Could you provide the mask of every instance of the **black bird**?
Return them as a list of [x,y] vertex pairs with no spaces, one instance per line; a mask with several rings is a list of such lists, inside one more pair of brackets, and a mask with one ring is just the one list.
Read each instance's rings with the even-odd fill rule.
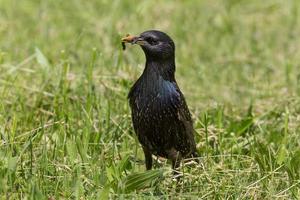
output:
[[171,160],[173,169],[179,167],[182,158],[186,158],[197,157],[196,146],[194,138],[194,133],[193,124],[190,113],[183,94],[180,90],[175,79],[175,45],[172,39],[165,33],[155,30],[150,30],[142,33],[138,36],[132,36],[128,35],[122,39],[123,47],[125,47],[124,43],[139,44],[144,51],[146,59],[145,69],[140,77],[132,87],[128,95],[129,102],[131,109],[133,126],[139,140],[143,148],[145,157],[146,169],[149,170],[152,168],[152,154],[158,156],[167,158]]

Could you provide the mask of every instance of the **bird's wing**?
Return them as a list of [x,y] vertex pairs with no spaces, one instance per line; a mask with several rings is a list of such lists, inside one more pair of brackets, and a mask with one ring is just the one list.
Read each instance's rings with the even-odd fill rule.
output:
[[195,132],[193,127],[193,123],[190,112],[187,105],[185,100],[182,94],[181,95],[181,105],[183,105],[178,108],[177,116],[178,120],[183,124],[185,130],[184,132],[189,142],[192,146],[195,146],[194,133]]
[[176,82],[173,82],[174,87],[176,90],[176,95],[174,92],[171,98],[172,103],[168,105],[170,106],[171,104],[172,110],[170,114],[171,114],[175,122],[179,128],[180,129],[176,131],[177,138],[179,138],[178,142],[179,141],[185,141],[184,143],[189,145],[191,151],[195,151],[196,150],[196,146],[194,138],[194,131],[192,118],[187,105],[185,99],[178,86]]

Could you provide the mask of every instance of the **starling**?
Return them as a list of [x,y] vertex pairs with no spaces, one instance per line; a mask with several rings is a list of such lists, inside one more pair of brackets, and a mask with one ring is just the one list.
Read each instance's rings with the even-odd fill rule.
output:
[[131,109],[133,126],[135,131],[144,151],[146,168],[149,171],[152,167],[152,154],[157,156],[164,157],[172,161],[172,169],[179,167],[182,158],[188,158],[197,157],[196,146],[194,138],[194,133],[193,124],[190,113],[183,94],[180,90],[175,79],[175,45],[172,39],[165,33],[155,30],[150,30],[142,33],[138,36],[127,35],[122,41],[123,47],[125,43],[137,44],[141,46],[146,58],[146,62],[144,70],[142,74],[132,87],[128,95],[129,102]]

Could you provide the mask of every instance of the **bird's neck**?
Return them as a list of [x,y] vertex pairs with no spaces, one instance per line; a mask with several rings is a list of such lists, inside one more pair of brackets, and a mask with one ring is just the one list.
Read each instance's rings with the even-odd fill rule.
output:
[[143,74],[143,76],[151,76],[155,81],[155,77],[161,77],[165,80],[171,81],[175,81],[175,61],[174,59],[166,60],[162,60],[158,61],[154,60],[149,60],[147,59],[145,68]]

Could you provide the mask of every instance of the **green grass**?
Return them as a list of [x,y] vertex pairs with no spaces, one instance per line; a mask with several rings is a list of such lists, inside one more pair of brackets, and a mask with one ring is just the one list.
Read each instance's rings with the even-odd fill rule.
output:
[[[209,199],[297,199],[300,195],[300,17],[300,1],[261,0],[163,1],[117,1],[95,0],[91,1],[75,0],[66,1],[34,0],[0,0],[0,199],[94,199],[98,198],[173,199],[179,198],[194,199],[198,198]],[[162,161],[153,171],[145,172],[142,151],[132,130],[127,95],[130,87],[142,72],[145,60],[142,51],[137,47],[129,46],[124,53],[121,48],[120,38],[128,33],[135,34],[152,28],[163,30],[172,36],[176,44],[177,79],[186,98],[193,115],[198,150],[201,154],[201,164],[186,163],[182,169],[184,177],[180,183],[173,181],[169,163]]]

